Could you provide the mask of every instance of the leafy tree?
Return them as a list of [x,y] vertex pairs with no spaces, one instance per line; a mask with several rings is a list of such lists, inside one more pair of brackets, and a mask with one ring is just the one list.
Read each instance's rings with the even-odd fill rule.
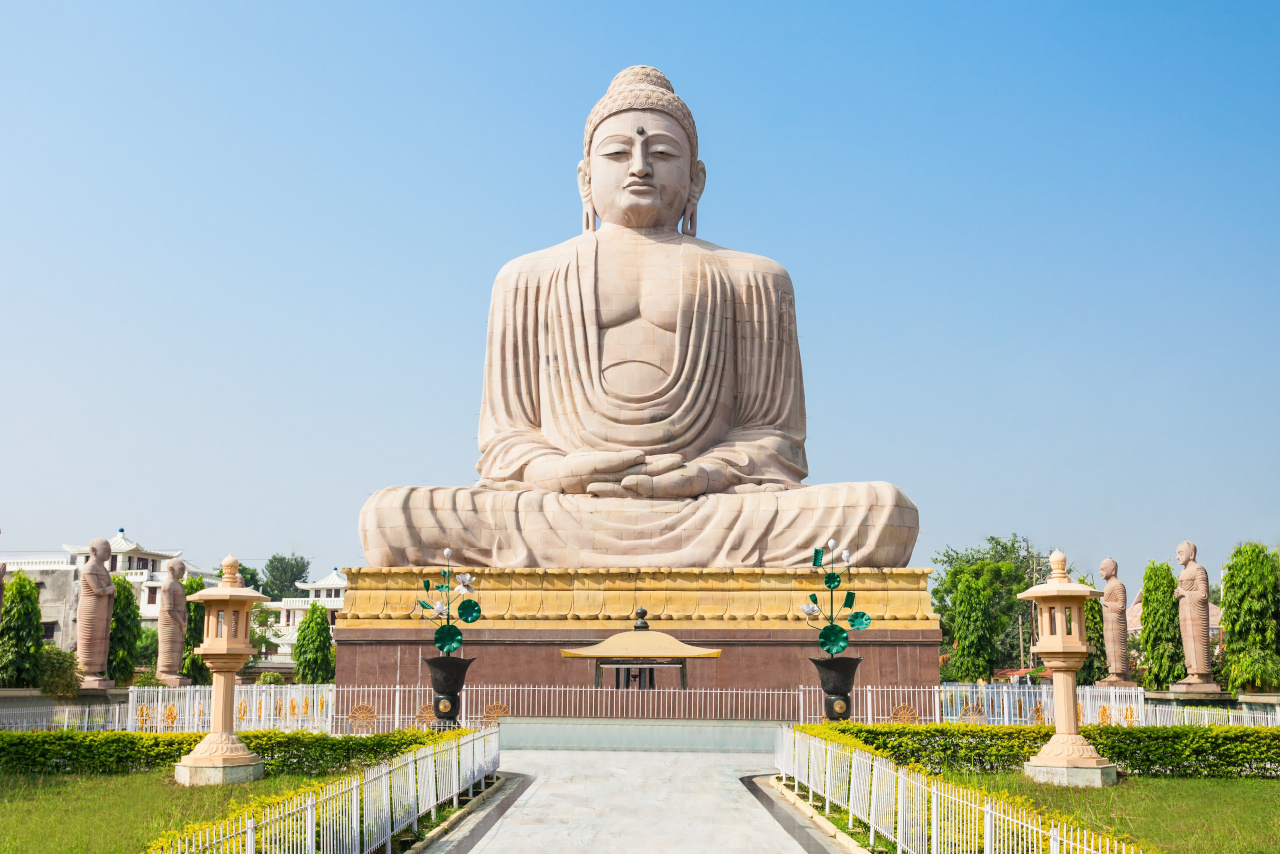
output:
[[956,681],[970,682],[990,678],[996,659],[995,641],[997,632],[991,590],[983,587],[976,576],[962,574],[952,600],[952,615],[955,638],[955,646],[947,665],[948,675]]
[[334,680],[335,664],[332,638],[326,610],[319,602],[311,604],[298,629],[296,642],[291,655],[295,662],[295,677],[298,684],[330,683]]
[[1186,677],[1185,659],[1178,618],[1178,606],[1174,594],[1177,583],[1171,566],[1166,562],[1151,561],[1145,569],[1142,588],[1143,606],[1141,617],[1141,637],[1145,670],[1142,683],[1148,690],[1164,690],[1172,683]]
[[[1084,685],[1091,685],[1106,677],[1109,673],[1105,649],[1105,637],[1102,608],[1100,600],[1094,598],[1086,601],[1084,608],[1084,615],[1087,643],[1094,647],[1094,651],[1089,654],[1077,675],[1078,683]],[[1092,587],[1097,587],[1087,576],[1077,576],[1077,582]]]
[[67,700],[76,698],[79,694],[82,675],[75,653],[62,650],[52,643],[46,643],[41,652],[40,662],[39,689],[43,695],[59,699]]
[[205,588],[204,580],[199,576],[192,574],[184,580],[183,585],[187,600],[188,622],[184,643],[184,650],[181,674],[190,679],[194,685],[212,685],[211,674],[204,662],[194,651],[203,641],[204,604],[189,600],[191,595]]
[[131,583],[122,574],[113,578],[115,593],[109,641],[108,662],[106,677],[121,686],[129,684],[134,676],[138,653],[138,645],[142,632],[139,608]]
[[153,628],[143,628],[138,642],[137,653],[137,664],[144,666],[149,665],[153,667],[157,664],[158,654],[158,630]]
[[261,674],[257,679],[256,684],[263,685],[284,685],[285,681],[282,675],[276,672],[268,671]]
[[259,589],[275,601],[298,595],[297,582],[305,581],[309,574],[310,562],[307,558],[294,554],[287,556],[278,553],[272,555],[265,564],[263,586]]
[[2,611],[0,615],[0,687],[29,688],[38,686],[41,653],[43,648],[43,631],[39,601],[39,592],[34,583],[19,569],[7,581]]
[[1280,686],[1280,553],[1257,543],[1246,543],[1236,547],[1224,569],[1221,620],[1225,648],[1223,669],[1229,690],[1270,690]]
[[281,612],[266,608],[261,604],[254,604],[251,609],[249,622],[250,642],[257,652],[246,662],[245,669],[254,669],[268,656],[278,651],[278,645],[275,641],[281,636],[277,628]]
[[[1007,541],[995,536],[989,537],[984,545],[960,551],[948,546],[934,556],[934,563],[943,566],[942,572],[932,591],[934,610],[940,616],[944,647],[953,647],[956,637],[952,616],[953,600],[962,577],[973,576],[984,589],[991,592],[996,634],[996,667],[1016,667],[1019,663],[1019,628],[1017,617],[1020,611],[1025,611],[1026,606],[1016,595],[1029,587],[1022,541],[1014,534]],[[1021,650],[1030,649],[1030,620],[1023,620]]]
[[157,677],[156,672],[154,668],[149,668],[138,673],[135,677],[131,687],[164,687],[165,684]]

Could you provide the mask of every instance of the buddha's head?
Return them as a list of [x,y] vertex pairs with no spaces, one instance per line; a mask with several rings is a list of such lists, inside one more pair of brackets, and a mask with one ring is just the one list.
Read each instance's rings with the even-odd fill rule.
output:
[[705,185],[705,165],[697,159],[698,137],[692,114],[662,72],[647,66],[633,66],[619,73],[589,115],[584,134],[584,158],[578,166],[578,181],[584,207],[583,230],[594,230],[596,216],[601,222],[628,228],[656,228],[673,231],[683,218],[685,234],[696,233],[696,206]]
[[1197,553],[1197,549],[1195,544],[1188,541],[1185,541],[1177,547],[1177,559],[1179,564],[1185,567],[1191,562],[1195,561]]
[[1103,579],[1108,581],[1116,576],[1118,569],[1117,563],[1113,558],[1109,557],[1102,561],[1100,568],[1100,573]]
[[168,574],[172,580],[181,582],[185,575],[186,571],[185,562],[179,559],[169,560],[167,566]]

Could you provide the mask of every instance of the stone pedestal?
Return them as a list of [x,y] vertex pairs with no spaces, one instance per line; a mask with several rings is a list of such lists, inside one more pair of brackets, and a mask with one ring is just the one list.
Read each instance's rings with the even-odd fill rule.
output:
[[1111,675],[1095,682],[1098,687],[1127,688],[1138,687],[1138,683],[1126,680],[1114,675]]
[[104,690],[114,688],[116,684],[114,680],[107,679],[99,676],[84,676],[81,682],[81,691],[92,690]]
[[1219,694],[1224,693],[1219,685],[1210,678],[1196,674],[1174,683],[1169,686],[1168,692],[1178,694]]
[[188,686],[192,684],[189,678],[178,676],[163,675],[156,678],[166,686],[177,687]]
[[1083,767],[1077,766],[1051,766],[1030,762],[1024,763],[1024,774],[1034,782],[1080,788],[1100,788],[1106,786],[1115,785],[1118,781],[1116,764],[1109,764],[1098,766]]

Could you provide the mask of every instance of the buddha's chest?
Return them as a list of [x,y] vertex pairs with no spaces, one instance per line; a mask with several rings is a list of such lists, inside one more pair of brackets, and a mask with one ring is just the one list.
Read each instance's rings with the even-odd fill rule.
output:
[[692,282],[686,287],[679,245],[648,244],[644,245],[601,246],[597,256],[596,281],[596,300],[601,340],[601,371],[606,384],[614,390],[628,394],[644,394],[659,389],[669,376],[676,360],[676,333],[682,312],[691,309],[695,289]]
[[672,333],[677,328],[679,313],[692,298],[683,285],[684,272],[678,246],[658,245],[601,247],[597,257],[596,293],[600,328],[606,330],[637,320],[641,320]]

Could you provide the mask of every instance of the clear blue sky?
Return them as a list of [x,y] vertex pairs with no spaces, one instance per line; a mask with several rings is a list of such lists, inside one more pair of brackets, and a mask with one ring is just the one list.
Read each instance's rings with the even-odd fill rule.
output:
[[913,564],[926,566],[937,549],[1016,531],[1092,570],[1109,553],[1132,588],[1148,559],[1171,559],[1179,540],[1196,540],[1213,576],[1237,540],[1280,540],[1280,7],[1221,4],[565,4],[552,11],[474,4],[7,4],[0,17],[0,551],[46,550],[126,528],[131,537],[211,566],[229,551],[253,563],[278,550],[308,555],[316,572],[362,562],[355,521],[366,496],[385,485],[473,483],[485,327],[491,280],[506,259],[571,238],[580,228],[575,174],[585,117],[618,69],[641,62],[662,68],[694,112],[709,173],[698,236],[779,260],[794,279],[808,398],[810,482],[885,479],[902,486],[920,507],[922,529]]

